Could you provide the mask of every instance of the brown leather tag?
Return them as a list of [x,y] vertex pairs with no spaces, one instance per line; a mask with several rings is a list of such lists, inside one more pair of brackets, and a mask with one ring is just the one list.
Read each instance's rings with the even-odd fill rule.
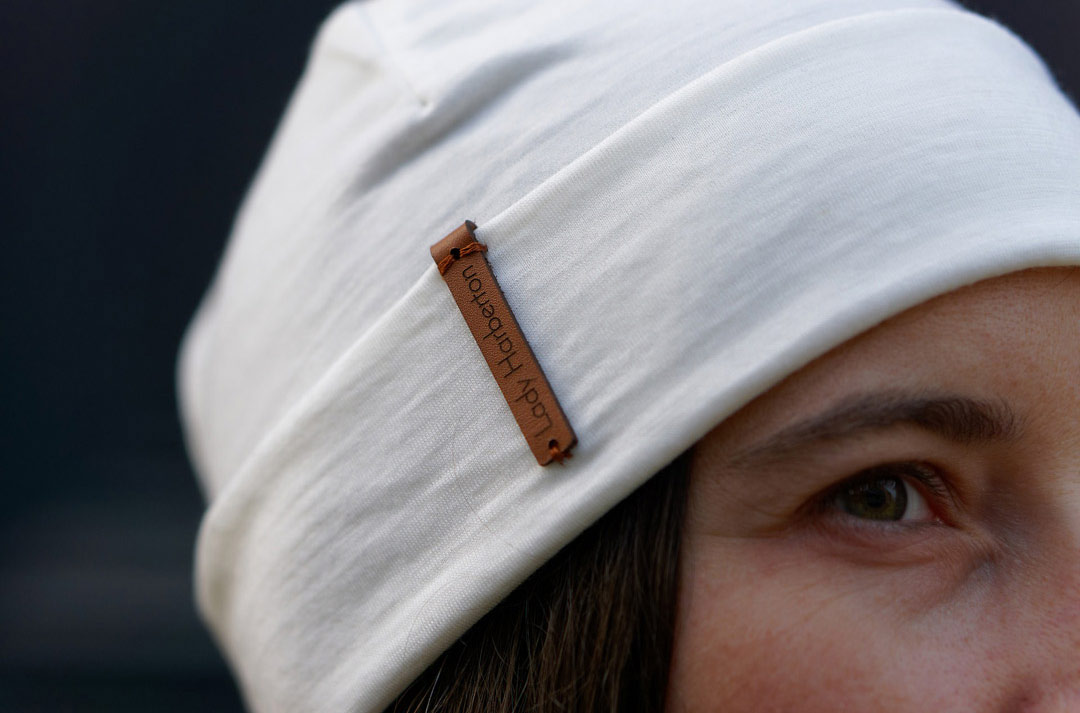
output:
[[516,320],[498,284],[485,256],[486,246],[476,241],[474,223],[468,221],[430,247],[430,252],[507,401],[528,444],[541,466],[570,457],[570,450],[576,442],[576,437]]

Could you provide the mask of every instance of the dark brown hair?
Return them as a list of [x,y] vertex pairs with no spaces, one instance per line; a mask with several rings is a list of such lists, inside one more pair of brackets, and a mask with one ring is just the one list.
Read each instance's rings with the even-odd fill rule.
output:
[[434,662],[386,709],[386,713],[576,713],[638,711],[659,713],[663,709],[670,662],[677,590],[679,543],[686,495],[689,455],[684,453],[575,539],[492,610]]

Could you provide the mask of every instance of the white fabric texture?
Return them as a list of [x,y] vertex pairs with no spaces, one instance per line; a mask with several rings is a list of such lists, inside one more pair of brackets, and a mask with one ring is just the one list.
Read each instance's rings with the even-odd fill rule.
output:
[[[448,645],[555,552],[728,415],[807,362],[894,314],[959,286],[1027,267],[1080,264],[1080,119],[1040,59],[1007,28],[942,0],[693,0],[648,2],[378,0],[341,6],[322,27],[304,75],[238,217],[219,270],[182,343],[177,387],[188,446],[210,505],[197,539],[197,602],[254,711],[379,711]],[[566,464],[538,467],[427,248],[467,218],[472,219],[503,291],[580,440]]]

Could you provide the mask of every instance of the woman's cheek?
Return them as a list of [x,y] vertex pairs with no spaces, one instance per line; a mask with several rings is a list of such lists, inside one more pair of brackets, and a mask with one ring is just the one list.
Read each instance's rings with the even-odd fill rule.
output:
[[705,536],[687,541],[669,697],[672,711],[689,713],[761,711],[888,711],[965,710],[979,694],[968,687],[977,662],[973,649],[955,646],[965,638],[962,625],[939,624],[935,613],[944,602],[940,570],[949,563],[921,565],[917,571],[865,569],[812,548],[796,547],[780,539],[736,539]]

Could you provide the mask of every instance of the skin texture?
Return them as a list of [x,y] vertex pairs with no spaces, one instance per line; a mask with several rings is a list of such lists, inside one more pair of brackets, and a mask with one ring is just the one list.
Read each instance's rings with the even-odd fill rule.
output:
[[[1080,712],[1080,268],[1046,268],[1010,274],[949,293],[903,313],[814,361],[727,419],[697,444],[693,452],[668,709],[676,713],[797,711]],[[917,462],[919,471],[893,469],[911,489],[905,519],[895,523],[853,515],[835,486],[871,466]],[[861,429],[850,421],[881,406],[939,399],[971,399],[1002,419],[996,430],[979,421],[974,435],[939,426],[964,419],[961,407],[918,412],[900,405]],[[830,425],[841,432],[823,436],[824,428],[795,427],[839,404],[860,404]],[[907,475],[912,471],[939,479],[929,485]],[[891,424],[892,417],[914,413],[916,418]]]

